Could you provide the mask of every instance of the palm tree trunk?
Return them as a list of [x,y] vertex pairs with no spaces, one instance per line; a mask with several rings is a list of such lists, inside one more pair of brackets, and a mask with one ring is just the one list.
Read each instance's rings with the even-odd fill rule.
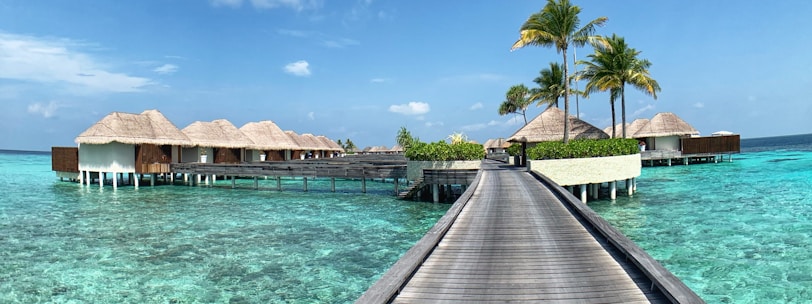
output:
[[611,113],[612,117],[612,131],[611,138],[616,138],[616,115],[615,110],[614,99],[610,96]]
[[622,114],[622,138],[626,138],[627,134],[626,133],[626,124],[625,97],[625,82],[622,82],[620,87],[621,93]]
[[565,114],[564,121],[564,128],[563,143],[567,144],[569,140],[569,94],[570,94],[568,81],[567,80],[568,73],[567,52],[566,48],[562,50],[564,67],[563,71],[564,77],[565,94],[564,97],[564,110]]

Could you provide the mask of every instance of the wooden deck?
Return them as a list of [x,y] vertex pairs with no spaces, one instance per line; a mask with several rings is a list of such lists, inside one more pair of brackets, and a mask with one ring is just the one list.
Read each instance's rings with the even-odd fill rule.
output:
[[586,207],[578,208],[576,198],[542,177],[508,166],[485,162],[478,178],[443,218],[373,286],[356,303],[439,303],[508,302],[647,303],[704,303],[691,290],[633,243]]

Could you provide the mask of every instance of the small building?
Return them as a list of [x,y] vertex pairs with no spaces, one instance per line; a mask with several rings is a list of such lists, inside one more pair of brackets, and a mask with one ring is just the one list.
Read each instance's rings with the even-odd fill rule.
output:
[[486,150],[486,154],[499,154],[506,153],[506,149],[511,145],[503,138],[497,138],[495,139],[488,139],[483,145],[484,149]]
[[327,153],[326,157],[337,157],[343,154],[344,154],[344,149],[338,145],[335,141],[333,141],[327,137],[322,135],[316,136],[316,138],[323,144],[325,148]]
[[646,145],[646,150],[677,151],[682,151],[680,139],[686,137],[698,136],[699,132],[689,124],[680,118],[676,114],[669,112],[663,112],[655,115],[651,120],[644,124],[636,131],[632,137],[644,141]]
[[78,168],[80,172],[80,179],[89,185],[94,174],[99,180],[99,184],[103,184],[107,173],[112,173],[112,184],[116,187],[119,179],[123,179],[123,174],[129,174],[129,180],[134,180],[137,187],[139,178],[132,178],[136,174],[149,174],[153,183],[157,174],[170,173],[170,163],[181,161],[181,147],[191,145],[189,138],[162,114],[156,110],[148,110],[138,114],[112,112],[76,137],[75,141],[78,145]]
[[396,144],[391,148],[389,150],[391,155],[392,154],[404,154],[405,150],[404,149],[401,145],[397,144]]
[[296,142],[290,139],[286,133],[272,121],[267,120],[258,122],[249,122],[242,126],[239,130],[251,140],[253,144],[245,153],[245,160],[251,162],[263,161],[263,154],[266,161],[282,161],[296,159],[294,152],[299,148]]
[[240,163],[246,160],[246,150],[253,146],[254,142],[229,121],[224,119],[220,119],[210,122],[195,121],[181,131],[189,138],[193,146],[189,147],[184,147],[182,151],[182,162],[225,163]]

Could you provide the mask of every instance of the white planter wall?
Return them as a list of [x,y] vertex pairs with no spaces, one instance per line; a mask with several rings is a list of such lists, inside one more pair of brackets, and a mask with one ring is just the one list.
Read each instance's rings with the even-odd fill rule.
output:
[[561,186],[592,184],[622,180],[638,177],[641,173],[641,163],[640,154],[619,156],[587,158],[569,159],[539,160],[528,160],[528,169],[545,175]]

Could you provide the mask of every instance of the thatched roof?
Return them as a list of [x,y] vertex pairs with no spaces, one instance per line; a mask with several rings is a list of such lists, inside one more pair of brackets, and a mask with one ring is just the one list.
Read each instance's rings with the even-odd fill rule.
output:
[[334,141],[322,135],[316,136],[316,137],[323,142],[328,149],[328,151],[333,151],[344,152],[344,149],[340,146]]
[[331,149],[330,147],[329,147],[315,136],[309,133],[305,133],[300,135],[300,137],[310,144],[312,148],[311,147],[312,150],[323,151],[327,151]]
[[404,148],[400,145],[399,144],[395,144],[389,151],[397,153],[401,153],[404,152]]
[[241,127],[240,131],[246,135],[253,143],[252,149],[263,150],[294,150],[298,148],[298,145],[285,134],[274,122],[265,120],[267,121],[254,122],[250,122]]
[[642,126],[633,136],[634,138],[653,137],[676,136],[697,135],[700,133],[686,122],[681,119],[676,115],[670,112],[663,112],[657,114],[647,123]]
[[162,114],[157,110],[147,110],[139,114],[135,114],[119,112],[112,112],[76,137],[75,142],[79,144],[105,144],[113,142],[128,144],[182,145],[190,145],[189,138],[182,132]]
[[293,141],[297,144],[297,150],[320,150],[321,144],[320,142],[315,142],[310,138],[298,134],[291,130],[287,130],[283,132]]
[[389,149],[385,146],[374,146],[367,152],[372,153],[384,153],[389,151]]
[[[563,140],[564,128],[564,112],[558,108],[552,107],[541,113],[535,118],[508,138],[508,142],[530,142],[559,141]],[[605,132],[590,124],[571,115],[568,117],[570,126],[569,139],[604,139],[610,137]]]
[[500,149],[504,148],[509,147],[510,144],[503,138],[498,138],[496,139],[488,139],[483,145],[485,149]]
[[[626,124],[626,138],[634,138],[635,133],[640,130],[640,128],[647,124],[649,120],[644,118],[640,118]],[[616,124],[615,129],[616,135],[613,137],[618,138],[622,137],[623,132],[622,128],[622,124]],[[605,127],[604,132],[610,135],[612,134],[612,127],[610,126],[606,128]]]
[[255,143],[230,122],[224,119],[219,119],[211,122],[206,122],[198,121],[194,122],[181,131],[188,137],[192,144],[196,146],[207,147],[238,148],[251,148]]

